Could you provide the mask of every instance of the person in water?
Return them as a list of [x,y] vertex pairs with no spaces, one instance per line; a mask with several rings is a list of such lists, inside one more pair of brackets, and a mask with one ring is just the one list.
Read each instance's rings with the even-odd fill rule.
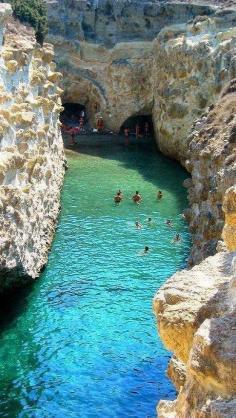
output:
[[135,223],[136,229],[141,229],[142,228],[142,224],[140,222],[136,221]]
[[147,246],[145,246],[143,250],[139,252],[139,256],[144,256],[148,254],[150,252],[150,248]]
[[121,190],[119,189],[117,193],[119,193],[122,199],[124,198],[124,196]]
[[175,237],[172,241],[174,243],[180,242],[181,240],[180,234],[178,232]]
[[122,196],[120,191],[118,191],[114,197],[114,201],[116,205],[117,203],[117,205],[121,202],[123,197]]
[[173,227],[173,224],[171,220],[169,219],[167,219],[165,223],[166,223],[167,226],[172,227]]
[[149,226],[153,226],[153,224],[154,224],[152,219],[150,216],[147,220],[148,227]]
[[135,195],[133,195],[132,199],[136,204],[140,204],[141,200],[142,200],[142,196],[140,195],[138,191],[136,191]]
[[157,198],[158,200],[162,199],[163,195],[162,191],[159,190],[157,194]]

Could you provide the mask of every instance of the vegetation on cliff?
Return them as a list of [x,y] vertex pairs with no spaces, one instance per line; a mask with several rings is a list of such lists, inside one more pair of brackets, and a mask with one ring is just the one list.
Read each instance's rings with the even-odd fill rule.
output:
[[[18,18],[23,22],[32,25],[35,30],[36,34],[36,38],[39,43],[42,44],[46,33],[47,33],[47,14],[46,5],[44,0],[7,0],[12,5],[14,16]],[[0,0],[1,3],[6,2],[6,0]]]

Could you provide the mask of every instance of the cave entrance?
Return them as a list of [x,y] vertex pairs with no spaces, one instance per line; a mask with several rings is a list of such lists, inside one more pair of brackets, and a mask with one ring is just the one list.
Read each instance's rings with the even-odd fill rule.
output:
[[128,130],[129,136],[132,137],[140,138],[141,139],[154,138],[154,131],[152,117],[151,115],[142,115],[138,114],[140,115],[134,115],[128,118],[122,125],[120,129],[120,133],[121,135],[125,135],[126,130]]
[[61,112],[60,116],[60,120],[62,124],[67,126],[68,127],[72,127],[79,126],[81,115],[84,119],[84,123],[87,123],[86,107],[84,105],[77,103],[63,103],[64,110]]

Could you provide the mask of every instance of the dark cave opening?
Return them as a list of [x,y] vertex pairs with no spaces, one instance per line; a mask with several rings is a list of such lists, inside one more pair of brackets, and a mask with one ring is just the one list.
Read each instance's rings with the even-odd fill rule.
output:
[[154,136],[154,131],[152,117],[149,113],[149,115],[142,115],[138,114],[140,115],[134,115],[129,117],[122,125],[120,129],[120,134],[125,134],[126,129],[127,131],[128,129],[129,135],[133,135],[143,137],[147,136],[152,137]]
[[72,126],[79,125],[80,121],[80,118],[83,117],[85,122],[86,122],[87,118],[86,113],[86,108],[84,105],[77,103],[63,103],[64,110],[62,111],[60,115],[60,120],[62,124]]

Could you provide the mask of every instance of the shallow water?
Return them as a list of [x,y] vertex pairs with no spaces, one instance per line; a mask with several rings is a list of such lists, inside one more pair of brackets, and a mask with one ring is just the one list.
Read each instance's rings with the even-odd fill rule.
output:
[[[169,275],[185,265],[189,249],[189,238],[186,224],[180,215],[187,204],[185,191],[181,185],[187,174],[179,165],[158,154],[149,146],[131,147],[112,146],[105,143],[100,146],[80,146],[79,153],[71,152],[69,158],[70,169],[67,173],[62,199],[62,211],[55,240],[47,268],[33,287],[11,301],[11,305],[2,312],[0,355],[1,378],[0,383],[0,417],[7,417],[138,417],[155,417],[156,402],[162,398],[172,399],[175,395],[174,389],[164,374],[170,354],[163,348],[156,331],[156,322],[152,312],[152,299],[155,292]],[[126,199],[118,207],[113,204],[113,195],[121,187]],[[129,199],[137,189],[143,195],[143,203],[138,207]],[[181,244],[170,243],[176,232],[181,232]],[[146,244],[150,247],[150,254],[143,257],[139,254]],[[157,203],[156,192],[159,188],[164,192],[164,198]],[[164,224],[167,217],[174,221],[174,227],[170,228]],[[137,219],[144,227],[138,231],[134,225]],[[147,217],[153,217],[152,225],[147,224]]]

